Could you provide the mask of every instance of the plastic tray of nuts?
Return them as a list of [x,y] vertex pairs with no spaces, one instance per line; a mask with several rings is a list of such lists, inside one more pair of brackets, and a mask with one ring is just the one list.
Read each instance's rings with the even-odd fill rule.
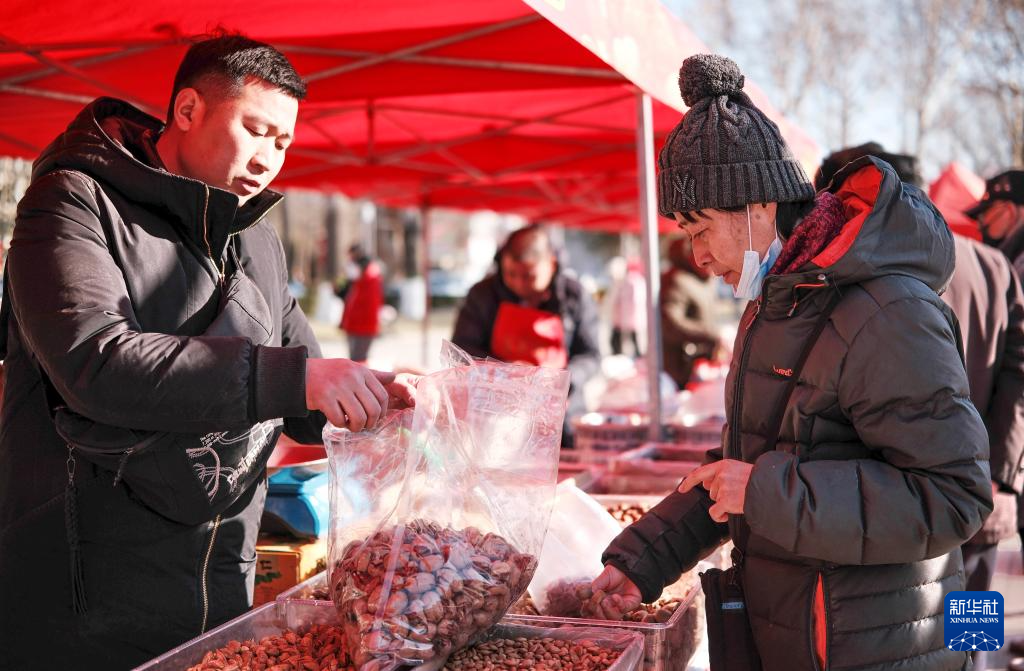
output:
[[[607,629],[551,629],[515,624],[500,624],[490,630],[483,641],[451,657],[445,668],[454,671],[471,671],[486,668],[494,670],[522,668],[525,662],[534,669],[596,671],[636,671],[643,657],[643,638],[634,632],[614,632]],[[339,622],[334,604],[293,601],[266,604],[170,651],[140,667],[134,671],[183,671],[202,663],[206,654],[230,647],[235,642],[258,641],[264,637],[284,634],[288,629],[300,633],[312,625],[331,625]],[[346,669],[336,664],[321,665],[314,662],[313,667]],[[208,668],[222,668],[223,664],[212,662]],[[572,648],[566,644],[572,640],[581,647]]]
[[[644,640],[637,632],[612,630],[606,627],[594,628],[558,628],[532,626],[504,621],[489,630],[484,640],[451,656],[444,669],[448,671],[497,671],[530,668],[534,671],[595,671],[605,669],[609,671],[634,671],[639,669],[644,655]],[[582,645],[582,649],[567,646],[573,642]]]
[[280,634],[288,630],[301,630],[316,624],[332,624],[337,622],[336,612],[332,604],[327,608],[317,603],[296,601],[286,602],[279,601],[266,604],[251,611],[173,649],[139,667],[134,671],[184,671],[201,663],[206,653],[226,647],[233,641],[259,640],[265,637]]
[[641,668],[646,671],[684,670],[700,644],[705,627],[705,618],[702,593],[694,571],[684,575],[683,579],[666,589],[661,598],[680,598],[681,602],[665,622],[617,622],[579,618],[566,618],[535,615],[509,614],[502,620],[502,624],[517,624],[551,628],[578,628],[613,630],[641,634],[644,642],[644,656]]
[[276,601],[298,601],[333,605],[329,592],[328,575],[325,570],[279,594]]

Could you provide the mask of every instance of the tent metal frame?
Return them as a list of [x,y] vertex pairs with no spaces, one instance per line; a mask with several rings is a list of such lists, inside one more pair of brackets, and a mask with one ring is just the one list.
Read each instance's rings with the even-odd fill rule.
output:
[[[448,188],[472,187],[497,197],[538,199],[537,217],[563,212],[563,221],[585,216],[588,221],[630,213],[632,206],[608,204],[599,185],[589,185],[589,190],[574,194],[567,192],[568,184],[539,177],[532,178],[533,190],[478,183],[545,169],[635,147],[644,266],[648,289],[648,345],[647,352],[652,440],[660,437],[660,395],[659,378],[661,351],[657,298],[659,289],[657,214],[655,210],[652,107],[651,98],[615,70],[534,63],[439,56],[425,53],[544,20],[540,14],[532,13],[509,20],[480,26],[385,53],[316,47],[283,43],[274,45],[283,52],[342,58],[351,61],[306,74],[303,78],[310,84],[393,62],[493,70],[621,82],[627,88],[599,101],[558,110],[535,118],[434,109],[407,104],[391,104],[368,100],[363,104],[317,106],[302,115],[303,121],[326,140],[332,151],[292,148],[292,153],[319,162],[287,171],[282,177],[313,174],[341,166],[390,165],[439,174],[438,180],[426,184],[421,198],[422,268],[426,300],[423,328],[423,354],[426,361],[430,308],[430,193]],[[138,100],[115,85],[93,77],[84,68],[136,55],[158,47],[188,43],[188,39],[107,41],[23,44],[0,35],[0,53],[23,52],[39,62],[43,68],[0,80],[0,91],[76,103],[90,103],[91,97],[26,85],[47,76],[65,75],[108,94],[117,96],[158,117],[164,112]],[[637,121],[635,136],[625,143],[596,143],[565,138],[540,138],[549,143],[582,146],[581,151],[488,172],[452,151],[456,147],[504,136],[531,125],[544,125],[613,134],[629,132],[621,129],[567,121],[564,117],[618,103],[630,98],[636,99]],[[498,127],[440,141],[429,141],[399,117],[403,113],[453,115],[499,123]],[[368,130],[364,156],[338,140],[320,123],[328,118],[356,112],[365,113]],[[379,152],[376,127],[383,120],[410,135],[418,146]],[[71,50],[111,50],[64,62],[46,53]],[[451,168],[414,160],[426,153],[434,153],[450,164]],[[593,213],[564,213],[585,200]],[[27,143],[0,134],[2,139],[36,151]],[[587,187],[583,180],[577,177],[574,186]]]

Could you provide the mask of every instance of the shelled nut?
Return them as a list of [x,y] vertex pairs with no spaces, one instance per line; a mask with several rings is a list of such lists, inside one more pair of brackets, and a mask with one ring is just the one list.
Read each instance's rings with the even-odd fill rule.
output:
[[532,638],[519,637],[512,639],[505,638],[491,640],[460,651],[451,657],[444,668],[448,671],[512,671],[527,668],[533,671],[602,671],[610,667],[621,655],[621,651],[601,646],[593,641],[584,639],[574,641],[549,638]]

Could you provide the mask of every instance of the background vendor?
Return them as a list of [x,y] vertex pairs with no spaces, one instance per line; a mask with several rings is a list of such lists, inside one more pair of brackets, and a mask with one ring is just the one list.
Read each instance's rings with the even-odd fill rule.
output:
[[571,375],[571,386],[562,445],[572,445],[570,418],[584,413],[583,384],[599,369],[598,323],[596,306],[579,282],[561,271],[552,242],[542,225],[530,225],[511,234],[496,256],[498,271],[479,282],[471,289],[458,315],[452,341],[475,357],[490,357],[507,362],[517,362],[568,369]]

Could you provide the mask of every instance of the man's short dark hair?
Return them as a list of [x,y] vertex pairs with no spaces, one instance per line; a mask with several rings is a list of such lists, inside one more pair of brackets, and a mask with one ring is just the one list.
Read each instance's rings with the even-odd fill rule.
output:
[[180,91],[186,88],[195,88],[205,96],[222,96],[237,95],[249,78],[256,78],[276,87],[300,101],[306,97],[305,83],[285,56],[270,45],[238,35],[224,35],[197,42],[190,47],[180,65],[175,78],[168,110],[168,124],[173,119],[175,99]]

